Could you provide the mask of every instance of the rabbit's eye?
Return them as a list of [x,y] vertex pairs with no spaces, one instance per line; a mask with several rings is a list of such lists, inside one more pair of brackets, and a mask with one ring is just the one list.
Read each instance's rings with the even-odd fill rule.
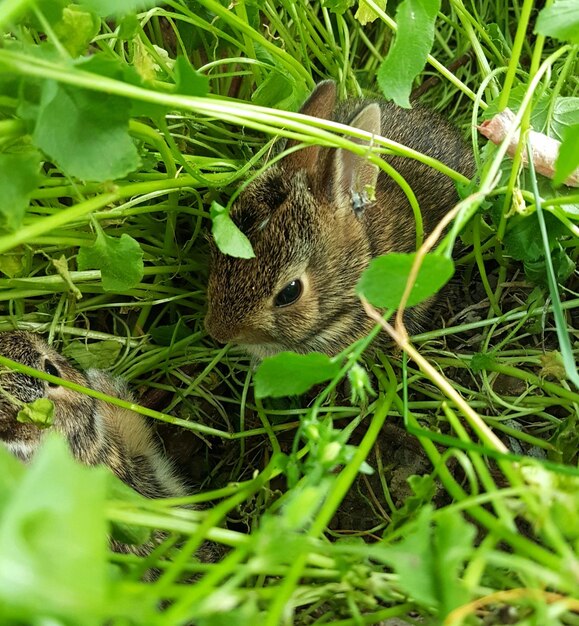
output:
[[[51,361],[47,359],[44,364],[44,369],[46,373],[55,376],[60,377],[61,375],[58,369]],[[58,387],[58,384],[52,382],[48,382],[49,387]]]
[[274,305],[277,307],[283,307],[291,304],[297,301],[301,295],[303,290],[303,286],[302,281],[298,279],[299,280],[294,280],[284,287],[274,298]]

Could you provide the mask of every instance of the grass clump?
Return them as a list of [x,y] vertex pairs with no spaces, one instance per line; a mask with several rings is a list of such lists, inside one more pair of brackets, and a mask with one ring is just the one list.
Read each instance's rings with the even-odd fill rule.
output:
[[[52,441],[26,469],[0,449],[0,617],[4,624],[250,624],[376,624],[395,617],[425,624],[575,624],[579,622],[577,372],[577,193],[523,168],[523,145],[508,159],[505,146],[479,140],[475,126],[507,106],[517,113],[523,132],[531,126],[564,142],[559,172],[578,166],[572,148],[578,122],[577,39],[576,0],[558,0],[542,11],[531,2],[427,3],[422,46],[407,22],[412,0],[396,8],[374,0],[222,2],[215,0],[171,0],[162,4],[7,0],[0,5],[0,301],[0,330],[19,328],[42,333],[79,367],[101,367],[127,379],[141,396],[136,410],[156,419],[167,449],[198,489],[180,501],[142,500],[116,488],[103,468],[83,468],[69,460],[63,447]],[[208,252],[204,234],[214,225],[232,249],[246,251],[225,210],[241,184],[264,164],[276,135],[351,147],[332,125],[308,123],[294,114],[317,81],[337,79],[343,97],[387,90],[394,99],[414,98],[453,119],[472,140],[479,171],[474,181],[459,181],[464,199],[437,251],[449,255],[460,238],[455,272],[464,286],[464,302],[453,304],[443,327],[408,338],[394,325],[387,328],[401,348],[363,362],[366,339],[335,359],[276,357],[256,369],[238,350],[213,344],[203,331]],[[137,541],[161,530],[164,538],[146,558],[107,551],[106,531]],[[396,47],[414,60],[395,86],[384,57]],[[219,563],[202,563],[193,556],[206,538],[226,548]],[[154,582],[141,579],[151,565],[161,572]]]

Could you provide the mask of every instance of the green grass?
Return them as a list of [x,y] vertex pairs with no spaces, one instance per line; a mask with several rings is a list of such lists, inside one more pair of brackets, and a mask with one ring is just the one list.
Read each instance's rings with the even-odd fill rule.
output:
[[[579,518],[577,340],[578,295],[576,278],[578,193],[519,168],[522,151],[512,158],[477,136],[475,125],[507,104],[519,110],[522,124],[561,138],[578,120],[577,46],[533,33],[539,8],[527,0],[521,3],[450,0],[438,15],[428,64],[414,83],[422,101],[452,119],[474,143],[479,176],[463,190],[466,201],[438,250],[449,251],[458,237],[463,242],[454,260],[466,298],[452,305],[445,326],[407,339],[394,332],[402,347],[363,362],[363,343],[349,348],[322,386],[300,398],[272,399],[254,391],[255,368],[240,351],[215,345],[203,331],[211,203],[227,206],[245,180],[260,171],[277,135],[367,151],[343,138],[334,123],[308,123],[294,114],[318,80],[337,79],[342,96],[378,93],[376,78],[393,36],[396,7],[366,0],[380,17],[363,27],[348,2],[173,0],[135,15],[105,20],[107,3],[93,0],[61,18],[62,2],[0,2],[0,29],[7,34],[0,45],[0,158],[21,159],[1,162],[0,181],[0,330],[19,328],[41,332],[80,367],[101,367],[127,379],[142,399],[139,411],[182,431],[163,430],[169,450],[200,486],[184,501],[143,501],[117,489],[102,470],[77,468],[54,443],[28,469],[0,454],[0,620],[4,624],[216,625],[221,624],[375,624],[395,615],[420,624],[483,624],[510,623],[547,626],[579,624]],[[145,536],[150,529],[166,530],[166,539],[147,559],[108,552],[105,525],[117,536]],[[200,563],[192,556],[206,537],[229,548],[220,563]],[[143,582],[140,575],[153,563],[162,571],[157,581]],[[200,511],[176,504],[202,504]],[[90,249],[99,235],[102,248]]]

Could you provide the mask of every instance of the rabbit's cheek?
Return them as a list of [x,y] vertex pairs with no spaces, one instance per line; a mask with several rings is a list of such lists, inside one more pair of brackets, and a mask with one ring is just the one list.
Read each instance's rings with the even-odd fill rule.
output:
[[40,428],[33,424],[27,424],[17,421],[17,410],[12,407],[8,413],[4,407],[0,407],[0,439],[10,452],[22,460],[28,461],[37,448],[41,440],[42,432]]

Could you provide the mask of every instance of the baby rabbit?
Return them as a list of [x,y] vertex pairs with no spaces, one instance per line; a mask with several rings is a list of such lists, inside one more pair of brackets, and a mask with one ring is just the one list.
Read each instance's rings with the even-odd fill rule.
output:
[[[0,438],[11,452],[27,462],[39,446],[46,431],[33,424],[16,421],[22,403],[28,403],[41,398],[50,398],[54,406],[53,429],[64,435],[75,458],[88,465],[105,464],[124,482],[146,497],[168,497],[185,495],[185,487],[176,476],[169,461],[163,454],[152,430],[145,417],[133,412],[44,380],[3,368],[0,372]],[[38,335],[22,331],[0,332],[0,354],[10,359],[115,397],[132,401],[132,395],[122,380],[113,378],[101,371],[92,369],[82,375]]]
[[[317,351],[334,355],[368,332],[373,325],[364,312],[355,291],[360,276],[372,258],[392,251],[409,252],[415,250],[415,221],[406,195],[395,181],[364,158],[342,149],[310,146],[290,154],[268,169],[246,188],[232,208],[231,217],[252,243],[256,258],[244,259],[227,256],[214,249],[208,287],[208,311],[205,322],[209,335],[221,342],[235,342],[260,359],[286,349],[302,353]],[[301,113],[346,124],[393,140],[437,159],[470,177],[474,169],[472,154],[456,129],[433,112],[418,107],[408,111],[381,100],[355,99],[336,104],[336,83],[327,80],[319,84],[303,107]],[[395,156],[384,156],[386,160],[403,176],[413,189],[421,208],[425,233],[429,234],[442,216],[455,205],[458,199],[453,180],[416,160]],[[418,329],[431,304],[408,310],[407,321],[410,330]],[[375,188],[375,200],[368,197],[368,188]]]

